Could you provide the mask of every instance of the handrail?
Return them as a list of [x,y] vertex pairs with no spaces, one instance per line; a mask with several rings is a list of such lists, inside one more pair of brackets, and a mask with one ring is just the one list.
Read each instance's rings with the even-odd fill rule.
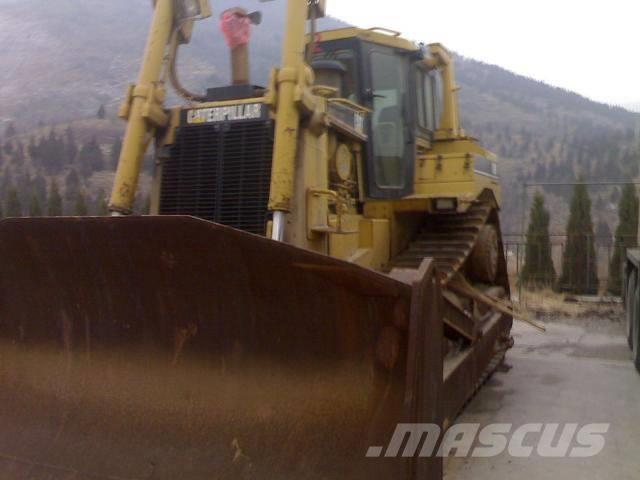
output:
[[372,113],[372,110],[368,108],[358,104],[350,100],[343,98],[332,98],[328,99],[328,103],[342,104],[360,112],[365,113]]

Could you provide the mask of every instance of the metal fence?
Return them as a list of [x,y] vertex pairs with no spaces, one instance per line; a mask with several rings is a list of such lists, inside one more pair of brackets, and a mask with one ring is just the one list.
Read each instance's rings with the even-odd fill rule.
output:
[[[593,261],[590,255],[585,255],[586,263],[585,268],[579,270],[586,273],[586,279],[573,279],[570,271],[568,275],[563,275],[562,265],[569,238],[566,234],[550,234],[551,256],[556,275],[553,287],[558,290],[569,290],[577,281],[586,282],[587,289],[599,293],[606,293],[607,287],[612,276],[611,268],[619,268],[618,274],[622,272],[622,261],[619,266],[610,264],[616,248],[616,240],[621,248],[621,261],[626,254],[626,249],[638,245],[638,239],[635,235],[622,239],[613,236],[583,235],[588,250],[592,245],[596,253]],[[621,187],[627,185],[640,186],[640,181],[616,180],[606,181],[542,182],[526,182],[521,184],[522,199],[520,203],[521,213],[520,217],[521,229],[520,233],[511,233],[504,235],[505,252],[510,279],[522,287],[521,279],[523,268],[527,260],[526,256],[527,246],[526,227],[528,220],[529,193],[531,189],[540,188],[547,192],[551,190],[560,190],[581,185],[591,188]],[[592,281],[596,284],[591,286]]]
[[[589,255],[585,255],[586,263],[582,271],[586,272],[586,281],[589,288],[600,293],[605,293],[608,284],[611,276],[611,262],[615,251],[616,245],[614,238],[609,236],[583,235],[587,249],[593,246],[595,253],[595,260]],[[540,262],[545,260],[540,256],[527,259],[527,248],[529,244],[525,235],[508,233],[503,236],[508,273],[513,282],[520,284],[522,279],[522,275],[526,262],[530,263],[529,268],[536,272],[541,270]],[[559,290],[570,290],[579,280],[572,277],[571,272],[563,276],[563,260],[569,239],[566,234],[549,234],[551,258],[555,272],[555,278],[552,287]],[[619,239],[623,259],[626,249],[635,244],[636,236],[623,239]],[[548,279],[546,277],[538,278],[529,278],[530,284],[545,284]],[[592,272],[594,272],[598,283],[591,285]],[[536,245],[541,248],[542,241]]]

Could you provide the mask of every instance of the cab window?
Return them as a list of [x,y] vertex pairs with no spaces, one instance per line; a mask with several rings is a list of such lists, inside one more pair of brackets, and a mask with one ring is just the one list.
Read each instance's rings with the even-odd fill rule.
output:
[[405,105],[407,91],[406,60],[398,55],[381,51],[372,51],[371,56],[371,94],[373,110],[372,117],[373,164],[375,184],[380,188],[403,188],[407,182],[406,160],[408,144]]
[[419,129],[428,132],[433,132],[436,127],[436,112],[434,92],[434,85],[435,81],[434,76],[422,70],[417,70],[416,75],[417,113],[417,120]]
[[360,102],[359,93],[357,72],[358,66],[354,50],[350,48],[338,48],[332,49],[330,45],[322,44],[318,47],[319,51],[314,54],[312,63],[323,61],[333,61],[338,62],[344,69],[344,73],[342,77],[341,88],[341,97],[356,103]]

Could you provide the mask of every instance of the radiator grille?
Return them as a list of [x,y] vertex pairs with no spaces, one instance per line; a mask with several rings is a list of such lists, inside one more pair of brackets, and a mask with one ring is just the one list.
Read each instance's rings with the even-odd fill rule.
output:
[[160,208],[160,215],[190,215],[219,223],[259,235],[265,234],[270,183],[273,145],[273,122],[261,120],[260,121],[191,126],[179,128],[169,159],[165,162],[163,168]]

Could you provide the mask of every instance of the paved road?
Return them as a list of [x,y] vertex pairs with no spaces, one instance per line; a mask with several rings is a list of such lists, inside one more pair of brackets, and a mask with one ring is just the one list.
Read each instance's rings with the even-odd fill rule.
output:
[[535,454],[529,459],[515,458],[505,453],[492,459],[472,458],[447,459],[445,479],[449,480],[522,479],[640,480],[640,377],[631,364],[622,325],[612,323],[606,319],[590,319],[585,321],[587,329],[574,319],[573,325],[557,323],[548,324],[548,333],[541,335],[520,324],[515,327],[514,334],[516,345],[507,358],[513,369],[507,373],[497,373],[480,392],[464,412],[459,421],[485,425],[489,423],[512,423],[517,426],[527,423],[560,422],[574,422],[582,425],[590,423],[611,423],[609,432],[605,437],[605,447],[598,456],[586,459],[562,458],[544,458]]

